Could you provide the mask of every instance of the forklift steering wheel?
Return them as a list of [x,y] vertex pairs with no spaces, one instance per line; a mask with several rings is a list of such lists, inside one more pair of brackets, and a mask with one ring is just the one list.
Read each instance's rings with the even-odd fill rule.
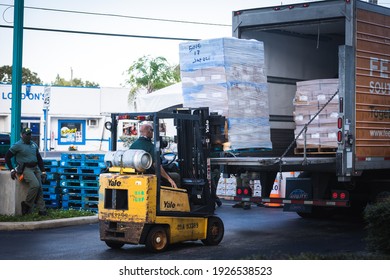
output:
[[[170,165],[176,160],[177,156],[175,153],[171,152],[169,152],[161,154],[162,165],[165,167]],[[170,160],[167,158],[171,158]]]

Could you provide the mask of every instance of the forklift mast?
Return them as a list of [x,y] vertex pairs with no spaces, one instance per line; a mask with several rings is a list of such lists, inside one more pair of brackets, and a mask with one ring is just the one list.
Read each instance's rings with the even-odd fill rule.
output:
[[208,108],[203,108],[194,110],[188,109],[182,109],[176,112],[180,113],[189,114],[200,117],[198,121],[194,121],[183,119],[177,119],[175,124],[177,128],[177,138],[178,158],[180,159],[179,164],[180,169],[183,170],[183,178],[203,180],[207,181],[208,178],[207,173],[207,159],[210,152],[210,138],[208,124],[209,124],[208,115]]

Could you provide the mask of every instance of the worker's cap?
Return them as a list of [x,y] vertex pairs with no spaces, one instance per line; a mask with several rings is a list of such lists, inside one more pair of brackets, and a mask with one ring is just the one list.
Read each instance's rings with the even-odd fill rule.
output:
[[32,133],[31,129],[29,128],[23,128],[22,130],[22,134],[28,135]]

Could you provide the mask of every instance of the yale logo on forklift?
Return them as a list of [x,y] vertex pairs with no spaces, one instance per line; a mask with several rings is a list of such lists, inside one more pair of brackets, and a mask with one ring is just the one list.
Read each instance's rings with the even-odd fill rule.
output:
[[121,181],[119,181],[115,179],[108,179],[108,185],[111,186],[121,186]]
[[169,187],[165,187],[163,186],[161,187],[160,196],[161,194],[160,203],[160,210],[163,211],[170,211],[189,212],[190,208],[189,204],[188,197],[186,190],[182,189],[173,189]]

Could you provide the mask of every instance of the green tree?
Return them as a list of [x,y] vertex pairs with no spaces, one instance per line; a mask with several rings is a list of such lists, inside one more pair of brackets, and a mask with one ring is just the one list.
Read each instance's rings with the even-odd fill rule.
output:
[[99,87],[99,84],[94,82],[88,81],[89,80],[85,81],[84,86],[87,87]]
[[173,66],[169,65],[168,61],[163,57],[159,57],[153,58],[150,56],[143,56],[137,60],[131,65],[127,71],[129,77],[125,82],[130,85],[129,102],[133,101],[137,92],[141,89],[146,89],[146,93],[150,93],[154,91],[165,87],[180,81],[180,71],[178,66]]
[[63,78],[59,76],[59,75],[58,73],[54,82],[52,82],[52,85],[63,86],[70,86],[70,83]]
[[181,81],[180,70],[180,65],[176,65],[174,68],[174,77],[175,83],[179,82]]
[[82,79],[78,78],[74,78],[71,80],[67,80],[59,76],[59,74],[58,73],[54,82],[52,82],[52,85],[59,86],[70,86],[89,87],[99,87],[99,84],[94,82],[86,81],[84,82]]
[[[42,84],[41,80],[36,72],[32,72],[29,68],[22,67],[22,83],[25,84]],[[5,66],[0,67],[0,82],[5,83],[12,83],[12,66],[7,65],[3,65]]]

